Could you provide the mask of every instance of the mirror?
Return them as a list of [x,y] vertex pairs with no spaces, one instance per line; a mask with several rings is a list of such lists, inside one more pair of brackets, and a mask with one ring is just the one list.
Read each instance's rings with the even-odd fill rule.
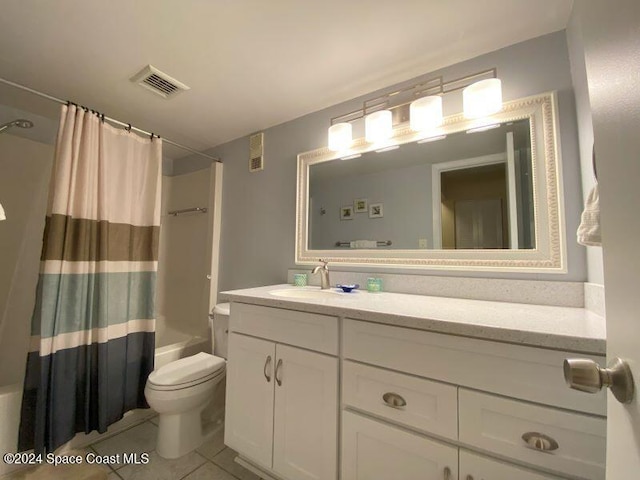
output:
[[298,187],[296,261],[300,264],[317,263],[317,258],[326,257],[332,262],[353,265],[378,265],[426,268],[490,269],[525,271],[565,271],[563,231],[560,222],[560,188],[557,145],[555,94],[551,93],[506,103],[500,113],[480,121],[469,121],[458,115],[447,118],[442,126],[428,138],[422,138],[405,125],[396,128],[392,141],[384,148],[376,150],[362,139],[357,140],[350,151],[337,154],[325,148],[298,155]]
[[379,153],[370,151],[355,159],[344,161],[337,159],[309,166],[309,225],[308,246],[310,250],[358,248],[352,241],[375,239],[381,244],[375,248],[396,249],[430,249],[534,248],[535,228],[533,221],[530,126],[529,119],[495,125],[492,129],[471,133],[457,132],[435,141],[403,144],[396,149]]

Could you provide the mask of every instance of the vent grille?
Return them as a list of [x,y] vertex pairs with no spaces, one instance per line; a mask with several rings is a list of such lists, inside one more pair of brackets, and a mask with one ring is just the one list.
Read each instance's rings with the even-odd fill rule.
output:
[[176,95],[181,92],[189,89],[189,87],[157,69],[151,65],[148,65],[131,79],[131,81],[167,99]]
[[263,165],[263,157],[261,156],[259,157],[251,158],[250,161],[250,172],[254,172],[256,171],[263,170],[264,166]]
[[259,171],[264,169],[264,159],[263,155],[264,139],[264,133],[262,132],[250,136],[250,146],[249,171],[254,172]]

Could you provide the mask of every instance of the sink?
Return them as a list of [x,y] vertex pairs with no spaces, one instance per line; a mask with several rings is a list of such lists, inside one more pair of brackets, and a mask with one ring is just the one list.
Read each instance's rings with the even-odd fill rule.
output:
[[322,290],[318,288],[302,288],[298,287],[296,288],[273,290],[269,292],[272,295],[280,297],[291,298],[313,299],[334,298],[341,296],[341,293],[333,290]]

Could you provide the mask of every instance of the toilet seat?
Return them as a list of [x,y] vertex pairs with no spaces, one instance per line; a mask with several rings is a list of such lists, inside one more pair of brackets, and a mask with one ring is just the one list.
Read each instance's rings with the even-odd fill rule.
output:
[[179,390],[192,387],[224,375],[226,362],[224,359],[202,352],[192,356],[174,361],[152,372],[148,377],[147,386],[153,390]]

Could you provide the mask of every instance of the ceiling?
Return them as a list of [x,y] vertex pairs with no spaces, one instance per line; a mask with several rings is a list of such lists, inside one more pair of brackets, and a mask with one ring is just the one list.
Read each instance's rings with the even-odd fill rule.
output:
[[[199,150],[203,150],[439,68],[525,40],[566,28],[573,0],[325,0],[316,2],[300,0],[54,0],[2,0],[0,15],[0,77],[90,107],[118,119]],[[192,88],[168,101],[128,80],[149,63]],[[4,86],[0,90],[0,103],[57,119],[58,105]]]

